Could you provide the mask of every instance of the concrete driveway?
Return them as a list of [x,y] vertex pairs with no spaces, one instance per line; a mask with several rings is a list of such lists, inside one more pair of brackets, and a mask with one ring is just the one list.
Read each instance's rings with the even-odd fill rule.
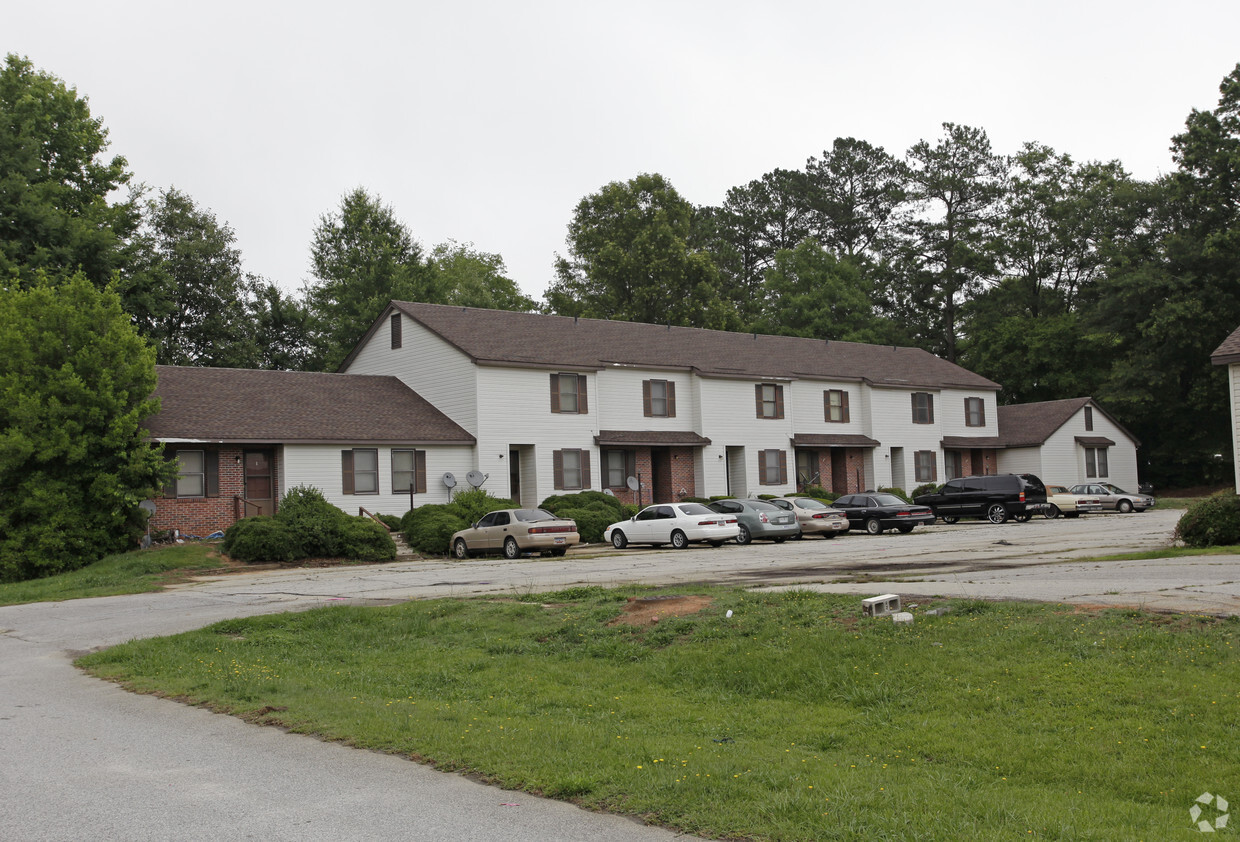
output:
[[0,608],[0,840],[153,839],[666,840],[677,835],[630,821],[485,786],[393,757],[325,743],[163,700],[131,694],[81,674],[70,665],[73,654],[135,638],[186,631],[217,620],[345,602],[365,604],[426,597],[541,591],[586,584],[710,582],[763,587],[799,586],[866,595],[892,591],[909,596],[998,597],[1122,605],[1216,614],[1240,614],[1240,556],[1212,556],[1170,561],[1076,562],[1085,555],[1149,550],[1167,544],[1179,512],[1154,512],[996,526],[975,522],[918,529],[911,533],[672,551],[576,550],[564,559],[417,561],[369,567],[272,571],[216,576],[164,593]]

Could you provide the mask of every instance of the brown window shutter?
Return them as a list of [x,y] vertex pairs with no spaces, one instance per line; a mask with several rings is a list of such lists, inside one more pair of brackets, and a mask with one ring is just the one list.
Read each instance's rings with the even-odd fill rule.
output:
[[763,403],[762,384],[755,384],[756,404],[756,417],[761,418],[763,417]]
[[400,313],[392,314],[390,319],[391,331],[391,349],[398,349],[402,347],[402,323]]
[[625,480],[627,483],[627,478],[631,476],[636,476],[637,472],[637,454],[635,450],[626,451],[626,471]]
[[415,493],[426,493],[427,489],[426,472],[426,451],[417,450],[414,458],[415,466]]
[[928,393],[926,397],[928,414],[928,422],[932,424],[934,423],[934,408],[933,395]]
[[850,421],[849,410],[849,393],[846,391],[841,391],[842,419],[846,423]]
[[912,423],[919,423],[918,418],[918,393],[912,393],[911,397],[911,401]]
[[643,396],[643,413],[645,417],[652,417],[651,394],[651,380],[642,380]]
[[787,483],[787,455],[785,450],[779,450],[779,466],[780,484],[782,485]]
[[582,490],[587,490],[591,488],[590,467],[590,450],[580,450],[581,481],[581,486]]
[[670,380],[666,382],[666,393],[667,415],[670,418],[676,416],[675,401],[675,383]]
[[550,373],[550,404],[552,413],[558,413],[561,411],[560,406],[559,378],[558,373]]
[[582,374],[578,376],[578,414],[588,414],[587,389],[587,379],[586,375]]
[[823,394],[824,402],[824,419],[827,423],[831,421],[831,390],[824,390]]
[[759,450],[758,454],[759,458],[759,485],[766,485],[767,458],[768,452],[767,450]]
[[776,419],[784,419],[783,385],[775,385],[776,414],[775,415]]
[[219,469],[220,451],[205,450],[203,456],[205,480],[205,497],[219,497]]
[[342,494],[353,494],[355,486],[354,483],[353,454],[352,450],[341,450],[342,462]]
[[563,459],[561,450],[555,450],[553,453],[553,488],[559,490],[563,489]]

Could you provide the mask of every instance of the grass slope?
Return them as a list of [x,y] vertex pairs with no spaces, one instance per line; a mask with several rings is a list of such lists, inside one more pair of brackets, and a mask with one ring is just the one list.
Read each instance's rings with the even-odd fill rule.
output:
[[175,637],[131,642],[79,660],[85,669],[140,691],[164,694],[300,732],[403,755],[510,786],[712,837],[779,840],[1168,839],[1195,832],[1188,811],[1201,792],[1240,793],[1240,684],[1235,651],[1240,623],[1202,617],[1153,615],[1127,611],[1084,612],[1067,606],[965,602],[944,616],[919,615],[911,628],[860,616],[857,598],[793,591],[758,595],[729,589],[695,590],[715,599],[702,613],[641,626],[612,624],[639,589],[582,588],[509,600],[432,600],[381,608],[341,607],[231,621]]

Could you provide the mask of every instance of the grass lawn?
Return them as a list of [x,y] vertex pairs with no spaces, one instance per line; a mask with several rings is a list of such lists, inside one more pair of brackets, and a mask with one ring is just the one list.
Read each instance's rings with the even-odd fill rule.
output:
[[[1204,791],[1240,800],[1240,621],[1122,611],[1083,611],[1070,606],[923,600],[911,628],[859,616],[859,598],[796,591],[762,594],[730,589],[663,590],[581,588],[512,599],[428,600],[381,608],[341,607],[231,621],[175,637],[131,642],[78,660],[86,670],[143,692],[160,693],[265,723],[398,754],[502,784],[708,836],[733,839],[825,840],[1171,839],[1197,834],[1188,811]],[[667,596],[676,593],[707,595],[713,601],[699,613],[676,617]],[[662,616],[636,625],[614,622],[641,604]],[[927,616],[931,605],[952,605],[951,614]]]
[[198,543],[186,543],[112,555],[81,569],[36,580],[0,584],[0,605],[62,600],[156,591],[189,575],[231,566],[219,558],[214,545]]

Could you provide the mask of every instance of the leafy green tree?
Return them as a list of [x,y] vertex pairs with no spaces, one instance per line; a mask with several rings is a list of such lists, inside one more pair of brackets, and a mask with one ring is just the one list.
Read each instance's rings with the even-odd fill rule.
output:
[[694,246],[694,209],[661,174],[642,174],[626,182],[613,182],[581,200],[570,223],[567,242],[569,257],[556,259],[557,278],[545,293],[546,311],[556,314],[702,327],[721,328],[736,323],[733,307],[720,296],[718,271],[710,255]]
[[233,367],[255,367],[261,355],[251,307],[252,285],[244,273],[232,228],[219,222],[211,211],[198,208],[188,195],[171,188],[145,203],[143,223],[131,247],[135,258],[120,285],[123,303],[140,331],[155,346],[158,364]]
[[867,342],[885,342],[891,336],[884,321],[875,314],[871,298],[872,289],[860,270],[851,261],[838,259],[810,237],[793,248],[776,252],[774,265],[766,272],[765,298],[769,303],[767,313],[754,327],[762,332],[827,339]]
[[876,257],[885,251],[907,194],[908,171],[904,164],[881,148],[854,138],[836,138],[830,151],[824,150],[822,159],[810,158],[806,166],[806,204],[809,210],[809,225],[814,235],[830,252],[857,262],[864,256]]
[[902,296],[904,315],[920,326],[924,346],[952,362],[956,361],[961,305],[980,290],[984,283],[997,281],[998,244],[996,240],[999,205],[1006,186],[1007,161],[993,152],[984,130],[944,122],[944,137],[934,144],[921,140],[908,151],[909,193],[915,211],[905,223],[900,266],[904,290]]
[[101,120],[92,116],[87,101],[58,78],[35,69],[28,60],[9,53],[0,74],[0,284],[16,279],[23,284],[32,284],[39,270],[51,277],[65,277],[79,270],[98,287],[102,289],[125,260],[121,241],[133,231],[138,218],[131,200],[109,204],[109,196],[130,181],[124,157],[104,158],[108,137]]
[[507,276],[505,263],[501,255],[478,251],[471,244],[461,244],[451,240],[435,247],[431,256],[431,265],[439,274],[439,286],[446,291],[446,303],[461,306],[527,312],[533,312],[537,307],[536,302],[521,292],[516,282]]
[[310,351],[307,310],[301,301],[284,293],[276,285],[252,277],[248,282],[251,292],[248,305],[253,322],[258,353],[257,367],[265,369],[299,371],[307,369]]
[[343,196],[339,210],[322,216],[314,231],[311,252],[314,281],[308,282],[304,294],[309,319],[310,367],[317,370],[335,370],[356,345],[392,299],[442,304],[447,300],[440,273],[434,272],[405,224],[397,219],[392,208],[360,187]]
[[57,283],[38,275],[26,289],[10,284],[0,294],[0,414],[0,580],[10,581],[44,576],[81,567],[105,555],[135,547],[143,525],[138,503],[155,493],[169,473],[161,451],[144,440],[143,421],[159,408],[152,395],[155,385],[154,352],[140,338],[112,290],[99,291],[82,273]]

